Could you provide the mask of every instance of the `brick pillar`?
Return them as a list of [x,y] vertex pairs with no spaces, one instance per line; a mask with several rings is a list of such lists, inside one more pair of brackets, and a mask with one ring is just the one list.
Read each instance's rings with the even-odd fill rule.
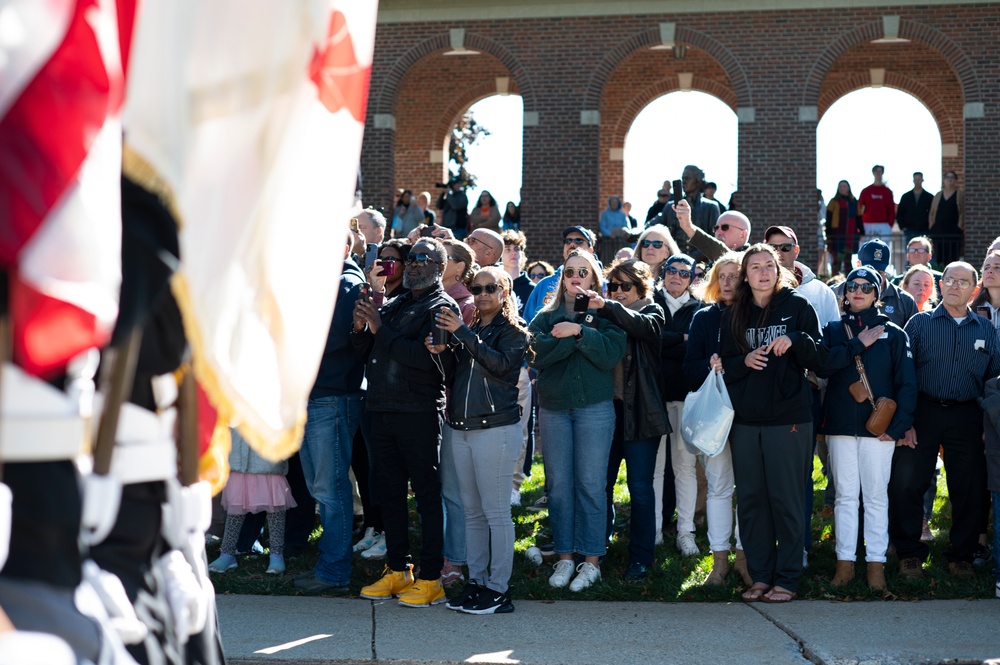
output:
[[364,201],[366,207],[384,207],[390,222],[394,203],[395,123],[394,116],[386,114],[369,114],[367,118],[360,161]]
[[[1000,172],[997,168],[997,156],[1000,152],[1000,134],[997,115],[984,113],[979,117],[970,117],[967,109],[965,123],[965,153],[964,176],[960,174],[959,186],[965,191],[965,238],[964,259],[979,269],[982,264],[986,249],[991,241],[1000,234],[1000,202],[995,195],[1000,189]],[[987,109],[997,107],[991,104]]]

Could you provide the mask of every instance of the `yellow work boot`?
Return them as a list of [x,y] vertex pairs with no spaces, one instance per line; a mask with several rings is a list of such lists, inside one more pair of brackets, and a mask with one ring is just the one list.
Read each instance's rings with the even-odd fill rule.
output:
[[384,569],[383,575],[379,580],[367,586],[363,587],[360,593],[361,597],[374,600],[388,599],[401,594],[411,587],[414,582],[412,570],[412,564],[407,564],[406,569],[402,571],[393,571],[387,565]]
[[418,579],[404,592],[399,597],[399,604],[408,607],[427,607],[446,602],[447,598],[442,584],[440,579],[432,580],[428,580]]

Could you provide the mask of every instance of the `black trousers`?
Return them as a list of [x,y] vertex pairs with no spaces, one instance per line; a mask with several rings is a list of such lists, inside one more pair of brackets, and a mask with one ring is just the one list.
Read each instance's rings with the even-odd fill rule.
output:
[[805,522],[804,502],[806,470],[811,463],[812,443],[812,421],[795,425],[753,426],[734,423],[730,435],[730,441],[737,494],[739,529],[752,581],[778,586],[797,593],[802,570],[802,538]]
[[439,470],[439,448],[441,439],[442,417],[438,412],[422,413],[372,412],[370,433],[379,505],[382,511],[389,568],[395,571],[404,570],[409,558],[407,480],[414,491],[422,528],[422,544],[419,579],[438,580],[443,564],[443,516]]
[[915,557],[925,560],[930,550],[920,539],[923,514],[923,497],[931,483],[939,447],[943,448],[947,482],[952,511],[952,526],[950,532],[950,548],[944,553],[948,561],[972,561],[984,521],[982,496],[986,491],[986,474],[983,437],[983,413],[975,401],[949,407],[919,397],[914,423],[918,443],[916,448],[901,446],[894,452],[889,489],[889,532],[900,559]]

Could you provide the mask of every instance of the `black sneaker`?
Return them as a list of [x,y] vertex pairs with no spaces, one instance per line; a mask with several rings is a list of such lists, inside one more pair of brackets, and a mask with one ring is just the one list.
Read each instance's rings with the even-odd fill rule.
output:
[[509,592],[501,593],[497,592],[485,587],[483,587],[481,592],[472,600],[461,607],[460,611],[471,614],[481,614],[510,613],[514,611],[514,607],[509,596]]
[[631,564],[623,576],[624,581],[629,582],[639,582],[645,580],[648,576],[649,572],[648,568],[644,565],[636,562]]
[[465,604],[469,603],[477,598],[484,588],[474,581],[469,581],[464,587],[456,596],[448,600],[446,604],[446,608],[451,610],[460,611]]
[[992,557],[991,551],[989,547],[985,545],[978,545],[976,549],[973,552],[973,558],[972,563],[977,569],[985,566],[991,561]]

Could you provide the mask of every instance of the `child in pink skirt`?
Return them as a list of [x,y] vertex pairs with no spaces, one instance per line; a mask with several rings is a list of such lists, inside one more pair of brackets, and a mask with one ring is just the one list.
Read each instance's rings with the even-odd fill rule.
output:
[[285,523],[285,511],[297,505],[293,498],[285,475],[288,469],[287,461],[275,463],[268,462],[251,450],[246,441],[240,436],[235,428],[231,428],[232,448],[229,457],[231,472],[221,498],[222,505],[227,514],[220,556],[207,566],[211,572],[224,573],[237,568],[236,545],[246,514],[265,511],[270,543],[270,559],[266,574],[282,574],[286,570],[283,554]]

